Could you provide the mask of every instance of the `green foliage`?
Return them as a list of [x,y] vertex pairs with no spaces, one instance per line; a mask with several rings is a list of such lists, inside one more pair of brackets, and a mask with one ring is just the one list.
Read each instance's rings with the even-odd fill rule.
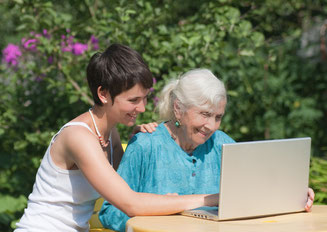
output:
[[0,221],[1,223],[6,222],[12,222],[11,225],[14,226],[14,224],[17,220],[17,216],[19,216],[20,215],[16,212],[23,211],[26,206],[27,201],[26,197],[22,195],[18,197],[14,197],[7,195],[0,195]]
[[[4,37],[0,44],[1,50],[10,42],[20,47],[22,54],[18,59],[18,66],[8,66],[4,60],[0,67],[0,231],[10,231],[14,226],[14,221],[20,217],[28,195],[31,191],[37,168],[52,136],[65,123],[86,110],[92,105],[91,95],[87,88],[85,73],[87,62],[96,49],[91,39],[92,35],[99,39],[100,51],[115,42],[126,44],[140,52],[148,64],[157,81],[149,98],[145,113],[141,114],[137,120],[137,124],[158,120],[158,116],[155,112],[155,104],[157,96],[164,84],[188,70],[201,67],[210,69],[225,83],[228,90],[228,104],[221,128],[238,141],[308,136],[312,137],[312,157],[310,183],[316,192],[316,202],[326,204],[326,169],[327,145],[327,105],[322,103],[327,102],[327,91],[325,51],[320,49],[324,34],[320,39],[320,32],[323,27],[327,12],[322,0],[309,2],[302,0],[283,1],[279,0],[251,1],[189,1],[115,0],[109,1],[92,0],[76,1],[19,0],[7,1],[0,6],[1,19],[4,23],[0,30]],[[88,44],[87,49],[77,54],[72,51],[63,51],[71,43]],[[118,124],[123,143],[127,142],[132,129]],[[33,43],[24,48],[28,39],[38,39]],[[31,48],[34,43],[36,50]]]
[[310,174],[310,186],[312,186],[315,192],[315,203],[326,204],[327,198],[327,161],[320,158],[315,157],[311,159]]

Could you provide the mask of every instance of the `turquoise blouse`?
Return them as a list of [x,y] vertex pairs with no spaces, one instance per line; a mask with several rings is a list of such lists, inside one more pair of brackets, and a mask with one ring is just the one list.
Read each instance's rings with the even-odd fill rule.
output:
[[[203,144],[198,146],[191,154],[187,154],[171,137],[163,123],[161,123],[153,133],[138,133],[130,141],[119,166],[118,173],[128,184],[134,191],[160,194],[177,193],[180,195],[193,194],[211,194],[219,192],[220,176],[221,154],[222,144],[227,143],[234,143],[235,141],[222,131],[217,131]],[[125,231],[125,225],[129,217],[106,201],[105,201],[99,214],[99,218],[104,227],[119,231]]]

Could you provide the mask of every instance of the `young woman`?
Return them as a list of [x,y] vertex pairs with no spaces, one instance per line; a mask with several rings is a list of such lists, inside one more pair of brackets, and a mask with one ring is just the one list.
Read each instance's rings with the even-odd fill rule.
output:
[[128,126],[134,125],[137,115],[145,110],[145,106],[149,89],[152,85],[152,76],[146,64],[137,52],[126,46],[113,43],[105,52],[96,54],[91,58],[87,70],[87,79],[95,104],[90,110],[80,115],[65,125],[61,129],[52,139],[38,170],[33,190],[29,197],[28,205],[17,227],[16,232],[29,231],[88,231],[89,227],[88,221],[92,213],[95,201],[100,195],[129,216],[142,215],[165,215],[179,212],[183,210],[203,206],[212,206],[218,204],[218,194],[206,195],[201,194],[180,196],[170,195],[159,195],[135,192],[128,185],[115,171],[108,161],[108,155],[111,148],[110,139],[111,131],[118,122]]

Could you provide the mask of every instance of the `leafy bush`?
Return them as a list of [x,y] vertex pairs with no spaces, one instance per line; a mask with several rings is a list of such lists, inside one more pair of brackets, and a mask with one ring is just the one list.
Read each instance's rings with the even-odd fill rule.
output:
[[312,186],[315,192],[315,203],[326,204],[327,200],[327,161],[323,159],[316,157],[312,157],[311,161],[310,172],[310,186]]
[[[16,220],[20,217],[28,195],[31,191],[37,168],[52,136],[65,123],[77,115],[87,110],[92,104],[85,77],[85,71],[88,60],[98,49],[102,50],[112,43],[116,42],[128,45],[141,53],[153,73],[156,80],[146,111],[137,120],[138,124],[157,120],[157,115],[154,111],[158,92],[167,81],[190,69],[200,67],[209,68],[224,81],[228,90],[229,103],[221,128],[238,141],[308,136],[312,137],[312,151],[313,155],[310,178],[311,184],[317,193],[316,202],[327,204],[326,178],[324,172],[327,168],[325,161],[319,157],[327,157],[327,139],[326,104],[327,96],[326,67],[320,40],[311,39],[311,30],[322,27],[326,12],[323,7],[323,0],[308,4],[304,1],[294,0],[286,2],[273,0],[259,1],[186,1],[182,3],[170,0],[161,2],[140,0],[107,1],[57,1],[57,5],[45,0],[16,0],[7,2],[0,9],[10,31],[6,40],[11,44],[2,44],[2,63],[0,67],[0,192],[0,231],[10,231]],[[127,142],[131,129],[118,125],[123,142]]]

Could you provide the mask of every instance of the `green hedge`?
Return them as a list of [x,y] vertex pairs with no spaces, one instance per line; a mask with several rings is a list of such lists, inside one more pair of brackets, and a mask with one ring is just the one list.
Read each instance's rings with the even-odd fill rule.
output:
[[[303,0],[229,1],[157,1],[135,0],[114,1],[87,0],[59,1],[23,0],[6,1],[0,7],[1,19],[5,22],[0,30],[4,37],[0,44],[2,51],[0,70],[0,231],[10,231],[14,223],[21,215],[28,195],[31,191],[37,169],[51,137],[63,124],[90,107],[92,103],[85,79],[85,71],[88,60],[98,47],[102,50],[112,43],[116,42],[128,45],[140,52],[148,64],[156,80],[146,111],[137,120],[138,124],[157,120],[155,105],[158,92],[167,81],[192,68],[209,68],[227,85],[229,101],[221,128],[238,141],[310,136],[312,140],[312,160],[310,183],[316,192],[316,203],[327,203],[326,175],[327,139],[326,104],[327,98],[326,63],[324,50],[320,50],[320,32],[327,11],[322,0],[309,3]],[[126,143],[131,129],[119,125],[122,141]]]

